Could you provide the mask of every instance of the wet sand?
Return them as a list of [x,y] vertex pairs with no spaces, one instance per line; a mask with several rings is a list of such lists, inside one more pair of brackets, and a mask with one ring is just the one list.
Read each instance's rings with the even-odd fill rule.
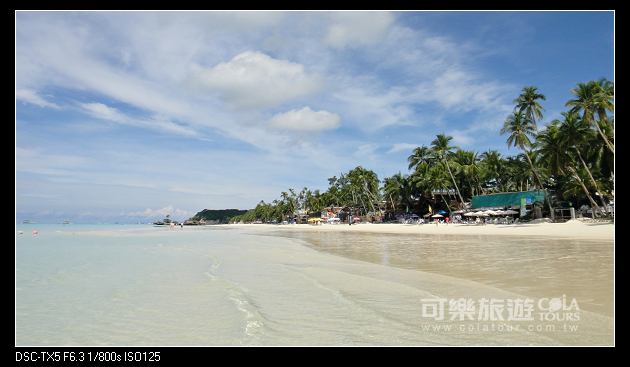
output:
[[319,251],[326,252],[352,259],[396,267],[423,271],[468,280],[537,299],[566,296],[577,299],[583,309],[614,318],[614,223],[584,223],[576,220],[564,223],[536,223],[501,225],[426,224],[422,225],[388,224],[326,225],[231,225],[231,228],[240,228],[256,233],[296,239]]

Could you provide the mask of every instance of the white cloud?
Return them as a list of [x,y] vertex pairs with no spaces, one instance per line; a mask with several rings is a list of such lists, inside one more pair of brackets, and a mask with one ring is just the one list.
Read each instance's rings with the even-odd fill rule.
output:
[[208,92],[215,93],[233,109],[247,109],[272,107],[296,97],[311,94],[320,90],[323,85],[323,79],[315,73],[309,75],[305,73],[303,65],[285,60],[274,59],[262,53],[247,51],[236,56],[228,62],[221,63],[212,68],[200,72],[191,84]]
[[365,131],[375,131],[384,127],[392,125],[409,125],[413,123],[413,110],[408,104],[409,100],[408,93],[404,88],[393,88],[386,90],[379,89],[376,83],[369,82],[365,83],[357,83],[354,81],[350,81],[345,89],[339,91],[333,94],[334,97],[343,103],[339,108],[346,108],[346,115],[354,117],[355,126]]
[[298,110],[293,110],[275,115],[269,120],[269,125],[272,129],[298,131],[316,132],[335,129],[339,127],[340,118],[337,114],[322,110],[320,111],[313,111],[308,106]]
[[358,147],[354,154],[354,157],[359,158],[363,158],[374,159],[376,156],[374,152],[374,151],[380,147],[378,144],[375,144],[371,143],[369,144],[365,144]]
[[328,29],[324,42],[333,47],[341,49],[348,47],[354,47],[358,44],[365,44],[370,45],[381,41],[385,38],[388,28],[395,20],[393,14],[386,12],[333,12],[330,15],[334,22]]
[[90,115],[96,118],[114,121],[118,123],[143,127],[166,133],[173,133],[188,136],[196,136],[199,134],[191,129],[174,123],[163,117],[157,116],[150,120],[133,119],[121,113],[118,109],[109,107],[101,103],[80,103],[79,105]]
[[393,145],[393,147],[386,153],[392,153],[407,150],[411,152],[414,149],[418,147],[418,144],[401,143],[397,143]]
[[21,100],[21,101],[37,105],[41,107],[50,107],[58,109],[59,108],[56,104],[48,102],[41,97],[34,91],[29,89],[22,88],[17,90],[15,94],[16,100]]
[[468,146],[470,146],[476,141],[478,141],[478,139],[472,135],[470,131],[452,130],[453,131],[449,131],[448,135],[453,137],[453,144],[460,146],[460,148]]
[[109,107],[103,104],[99,103],[80,103],[80,106],[84,108],[88,114],[94,117],[101,119],[109,120],[123,123],[129,120],[127,117],[120,113],[117,109]]
[[431,82],[430,87],[427,85],[420,87],[418,95],[422,95],[441,104],[446,110],[457,110],[466,111],[477,110],[481,111],[500,108],[501,104],[499,101],[510,87],[501,86],[493,82],[485,82],[472,73],[464,71],[458,65],[450,68],[436,78]]
[[26,149],[15,147],[15,166],[17,172],[26,172],[51,175],[67,175],[87,167],[88,160],[82,157],[69,155],[55,154],[43,154],[39,151]]
[[154,210],[148,208],[144,211],[132,212],[128,213],[122,212],[121,215],[125,215],[127,217],[141,217],[145,218],[166,217],[167,214],[175,219],[173,220],[178,220],[175,218],[189,218],[195,215],[197,212],[192,212],[179,209],[174,209],[172,205],[168,205],[170,206],[160,209]]

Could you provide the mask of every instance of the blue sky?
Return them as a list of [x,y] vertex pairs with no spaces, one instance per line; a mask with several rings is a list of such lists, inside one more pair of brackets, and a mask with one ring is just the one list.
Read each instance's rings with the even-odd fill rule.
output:
[[560,116],[575,84],[605,77],[614,82],[614,11],[492,12],[263,12],[43,12],[17,11],[15,24],[16,106],[15,141],[16,219],[43,222],[148,222],[169,216],[176,220],[187,219],[202,209],[253,208],[260,200],[271,201],[290,188],[328,189],[327,179],[358,166],[373,170],[380,178],[407,171],[407,158],[415,146],[429,145],[438,133],[453,136],[453,145],[481,152],[492,149],[511,156],[519,152],[508,148],[500,130],[522,88],[533,85],[548,98],[541,103],[546,111],[541,126]]

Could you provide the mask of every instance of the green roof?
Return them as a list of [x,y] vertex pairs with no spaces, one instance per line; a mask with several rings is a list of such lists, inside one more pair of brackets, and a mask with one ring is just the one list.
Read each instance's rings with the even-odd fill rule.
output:
[[[542,190],[531,190],[529,191],[515,192],[491,194],[480,196],[474,196],[472,199],[472,208],[496,207],[503,206],[520,206],[522,197],[526,199],[527,205],[539,201],[544,201],[544,194]],[[546,192],[549,196],[549,191]]]

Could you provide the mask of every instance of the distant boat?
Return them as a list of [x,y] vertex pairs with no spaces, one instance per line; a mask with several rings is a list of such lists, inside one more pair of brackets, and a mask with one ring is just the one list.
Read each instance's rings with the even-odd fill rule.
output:
[[25,220],[21,223],[26,224],[35,224],[35,222],[32,222],[28,220]]
[[72,224],[69,220],[65,220],[62,224],[65,224],[63,225],[68,224]]

